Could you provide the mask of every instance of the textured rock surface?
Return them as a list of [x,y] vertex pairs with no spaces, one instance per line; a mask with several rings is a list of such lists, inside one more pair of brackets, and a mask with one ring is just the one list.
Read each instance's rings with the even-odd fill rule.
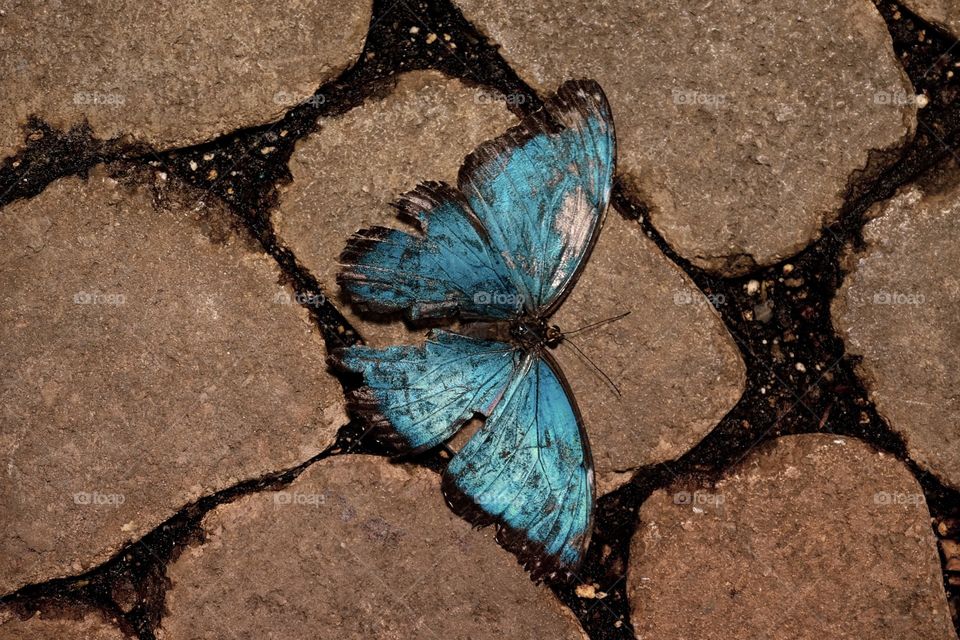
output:
[[4,475],[0,493],[0,593],[24,584],[78,572],[106,559],[126,541],[140,537],[191,500],[244,478],[295,465],[326,447],[344,420],[340,386],[325,369],[323,343],[299,306],[276,303],[285,294],[274,262],[227,230],[227,215],[214,206],[170,199],[168,209],[155,209],[146,188],[129,189],[98,172],[87,182],[72,178],[54,182],[38,197],[6,207],[0,217],[0,442]]
[[755,453],[712,489],[655,492],[643,506],[630,554],[629,591],[637,638],[667,640],[684,638],[723,639],[867,638],[897,640],[904,638],[955,640],[944,591],[930,519],[920,487],[903,464],[855,440],[823,435],[783,437],[768,450]]
[[904,0],[903,5],[924,19],[944,29],[956,38],[960,38],[960,1],[956,0]]
[[[743,390],[743,367],[737,351],[723,325],[697,288],[645,237],[637,223],[627,223],[612,209],[594,254],[574,291],[555,318],[565,330],[627,311],[632,315],[604,329],[582,335],[576,342],[623,389],[621,399],[568,349],[558,352],[586,419],[602,491],[616,484],[614,473],[678,456],[704,436],[735,403]],[[499,101],[434,74],[416,74],[404,77],[395,91],[382,102],[369,104],[325,125],[321,132],[299,146],[293,161],[294,181],[285,191],[277,218],[280,235],[321,280],[327,291],[340,292],[335,282],[339,254],[352,231],[373,224],[402,226],[387,204],[422,180],[439,179],[454,183],[462,158],[481,142],[496,136],[516,121]],[[401,322],[375,322],[356,316],[342,300],[340,306],[366,339],[378,346],[421,339],[425,330],[408,331]],[[377,147],[375,155],[363,151]]]
[[859,370],[878,409],[893,429],[904,435],[911,457],[955,487],[960,487],[960,399],[956,391],[960,383],[960,279],[960,191],[954,174],[950,188],[926,193],[919,187],[912,187],[869,211],[875,218],[865,226],[866,251],[847,256],[849,273],[833,304],[833,320],[850,353],[863,357]]
[[912,132],[916,122],[912,86],[896,62],[885,24],[869,0],[846,0],[839,2],[753,3],[740,0],[708,3],[612,0],[601,4],[560,0],[461,0],[464,14],[501,46],[506,60],[540,91],[552,91],[567,77],[591,77],[600,81],[611,101],[618,132],[620,169],[629,184],[650,206],[653,223],[675,249],[698,265],[728,273],[741,273],[755,263],[767,264],[794,253],[818,235],[823,221],[836,214],[850,175],[866,165],[869,151],[900,145]]
[[320,131],[298,144],[290,165],[293,182],[284,189],[275,219],[278,235],[315,275],[359,333],[379,346],[419,338],[425,331],[407,332],[401,323],[392,320],[374,321],[368,316],[361,320],[343,297],[336,282],[340,254],[351,234],[361,228],[376,225],[403,227],[389,204],[424,180],[441,180],[455,185],[460,162],[474,147],[518,122],[502,102],[491,99],[489,94],[466,86],[437,72],[416,72],[401,76],[395,89],[383,100],[371,101],[339,118],[322,121]]
[[351,63],[360,52],[370,17],[370,0],[324,2],[319,0],[241,1],[232,3],[228,12],[221,3],[211,0],[183,3],[166,0],[146,6],[136,0],[87,0],[79,1],[2,0],[0,8],[0,158],[10,154],[22,141],[21,127],[32,113],[61,128],[89,120],[96,137],[109,138],[121,135],[159,147],[176,146],[202,141],[227,131],[272,120]]
[[78,620],[64,619],[41,619],[38,615],[24,621],[8,613],[0,615],[0,640],[123,640],[127,637],[116,628],[110,625],[94,614],[90,614]]
[[187,550],[168,570],[173,586],[167,597],[168,615],[163,619],[160,637],[166,640],[231,637],[244,638],[408,638],[495,639],[584,638],[575,620],[558,605],[547,588],[533,585],[511,555],[498,547],[487,530],[478,532],[452,514],[441,499],[438,476],[421,468],[391,465],[384,459],[367,457],[332,458],[316,464],[286,490],[252,495],[214,510],[203,522],[209,539],[204,545]]

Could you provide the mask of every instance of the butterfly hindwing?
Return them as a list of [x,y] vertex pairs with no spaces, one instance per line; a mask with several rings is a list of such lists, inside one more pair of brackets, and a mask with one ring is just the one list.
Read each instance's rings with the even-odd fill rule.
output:
[[580,416],[568,386],[548,354],[527,353],[500,401],[483,425],[449,463],[443,478],[443,490],[449,504],[457,512],[478,526],[497,524],[499,541],[516,554],[535,579],[570,571],[581,562],[590,537],[594,496],[592,459]]
[[413,320],[454,316],[457,312],[464,317],[504,319],[515,315],[522,303],[508,269],[499,254],[493,249],[483,228],[460,193],[447,184],[424,183],[405,195],[395,204],[402,218],[414,225],[420,233],[378,227],[362,230],[351,237],[340,259],[344,266],[337,280],[354,301],[377,312],[403,311]]
[[336,367],[363,375],[363,386],[348,393],[348,402],[353,413],[362,416],[373,434],[399,452],[419,451],[439,445],[451,437],[476,412],[488,416],[522,361],[522,355],[512,346],[501,342],[473,338],[435,329],[422,346],[396,346],[380,349],[359,345],[340,350],[333,358]]
[[547,315],[558,305],[578,274],[596,239],[610,197],[616,150],[614,130],[609,105],[599,86],[594,81],[570,81],[563,84],[546,102],[543,110],[528,117],[501,136],[480,146],[466,158],[459,174],[458,186],[508,267],[528,313]]

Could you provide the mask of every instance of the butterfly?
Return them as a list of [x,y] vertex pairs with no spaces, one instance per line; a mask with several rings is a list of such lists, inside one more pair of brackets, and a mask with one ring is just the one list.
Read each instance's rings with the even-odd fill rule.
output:
[[411,232],[383,227],[366,228],[351,236],[342,254],[338,283],[358,308],[381,313],[404,313],[412,323],[459,319],[462,332],[433,329],[423,345],[380,348],[356,345],[333,352],[333,366],[362,376],[362,385],[348,391],[348,407],[382,441],[401,453],[417,453],[444,444],[478,414],[484,422],[445,467],[440,487],[451,510],[478,527],[495,524],[497,542],[515,554],[534,580],[569,578],[583,560],[591,535],[595,492],[592,461],[587,435],[571,389],[550,350],[562,343],[563,333],[548,321],[572,289],[597,240],[611,194],[616,148],[613,121],[607,99],[596,81],[565,81],[540,109],[498,137],[479,146],[462,162],[456,187],[439,182],[423,182],[394,203],[400,218],[412,226]]

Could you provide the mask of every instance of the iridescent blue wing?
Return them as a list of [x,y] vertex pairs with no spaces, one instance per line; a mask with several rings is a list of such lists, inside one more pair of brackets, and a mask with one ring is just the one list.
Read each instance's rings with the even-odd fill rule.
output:
[[500,342],[469,337],[435,329],[422,346],[396,346],[380,349],[363,346],[355,346],[337,351],[332,358],[334,366],[363,375],[363,386],[348,393],[348,403],[352,412],[364,419],[375,436],[399,452],[419,451],[433,447],[447,440],[475,413],[489,415],[523,361],[523,354],[513,346]]
[[460,193],[448,185],[433,182],[424,183],[405,195],[395,204],[402,218],[417,228],[416,234],[378,226],[363,230],[351,237],[341,257],[344,268],[338,276],[338,282],[355,303],[378,312],[403,311],[412,320],[453,316],[458,313],[465,318],[504,319],[514,317],[521,308],[522,299],[502,258],[491,246],[485,230]]
[[497,524],[497,540],[515,554],[534,579],[562,574],[566,577],[578,566],[588,545],[591,531],[594,495],[592,460],[582,422],[569,388],[549,354],[532,352],[525,355],[522,365],[485,423],[449,463],[443,477],[443,491],[448,503],[455,512],[478,526]]
[[610,196],[616,151],[614,128],[608,103],[598,84],[592,81],[567,81],[545,102],[545,107],[499,137],[480,146],[465,159],[458,178],[459,188],[506,264],[529,313],[548,316],[562,301],[595,243]]

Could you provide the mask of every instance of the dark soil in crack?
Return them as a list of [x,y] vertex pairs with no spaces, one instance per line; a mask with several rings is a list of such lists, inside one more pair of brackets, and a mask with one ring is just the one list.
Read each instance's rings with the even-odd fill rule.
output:
[[[749,450],[781,435],[820,432],[856,437],[903,460],[922,484],[938,537],[960,538],[960,495],[910,461],[903,442],[877,414],[830,320],[830,303],[843,278],[839,257],[847,247],[860,248],[865,210],[903,185],[935,170],[953,155],[960,130],[960,105],[956,101],[957,81],[952,72],[960,58],[951,51],[952,39],[893,2],[876,0],[894,41],[895,50],[915,87],[930,103],[919,112],[918,134],[893,165],[869,181],[852,185],[838,221],[824,230],[821,239],[793,258],[742,278],[716,278],[678,257],[649,223],[642,201],[618,184],[613,205],[624,216],[637,220],[669,258],[681,267],[712,300],[739,347],[748,368],[747,388],[741,400],[704,440],[680,459],[639,469],[628,484],[598,500],[592,547],[580,575],[607,595],[603,600],[579,598],[573,585],[551,585],[557,596],[576,614],[592,640],[633,639],[625,581],[629,547],[640,505],[653,490],[674,485],[709,484],[740,462]],[[428,67],[516,98],[506,102],[519,113],[538,108],[542,102],[449,2],[396,3],[377,0],[365,47],[356,64],[274,124],[239,130],[199,146],[161,151],[93,139],[87,127],[60,132],[38,121],[31,121],[24,151],[0,164],[0,205],[36,195],[59,176],[82,175],[98,162],[160,168],[223,200],[267,252],[273,256],[323,332],[329,349],[361,340],[293,253],[277,240],[269,218],[279,186],[290,179],[288,162],[297,142],[315,129],[319,117],[336,116],[389,91],[396,73]],[[193,503],[105,563],[83,575],[31,585],[0,599],[0,604],[23,616],[38,611],[67,616],[82,610],[98,610],[129,634],[152,639],[162,617],[167,587],[166,567],[186,546],[200,542],[202,517],[212,508],[250,493],[283,486],[324,457],[361,452],[386,455],[385,447],[365,436],[365,424],[345,424],[332,448],[297,467],[244,482]],[[459,48],[409,37],[410,28],[454,35]],[[408,460],[439,472],[446,457],[442,450]],[[951,585],[945,572],[945,583],[954,613],[960,608],[960,586]],[[745,292],[749,279],[761,286],[756,296]],[[357,380],[341,379],[348,388]]]

